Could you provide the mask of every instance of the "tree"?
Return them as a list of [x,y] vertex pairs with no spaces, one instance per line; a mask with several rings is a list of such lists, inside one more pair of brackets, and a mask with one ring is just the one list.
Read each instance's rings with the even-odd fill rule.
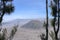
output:
[[[52,1],[51,2],[51,6],[50,6],[52,10],[51,15],[52,13],[53,18],[51,22],[51,24],[53,27],[55,35],[55,40],[58,40],[58,36],[59,28],[59,0],[54,0]],[[58,21],[58,27],[56,29],[56,26],[55,26],[57,19]],[[58,16],[58,20],[57,18]],[[57,10],[58,10],[58,11],[57,12]]]
[[[0,25],[3,19],[3,16],[6,14],[12,14],[10,13],[14,11],[14,7],[12,3],[13,0],[0,0]],[[5,32],[3,32],[3,36],[1,37],[0,35],[0,39],[2,40],[5,40]],[[1,32],[1,28],[0,30]]]
[[0,0],[0,24],[2,22],[3,18],[3,17],[5,14],[9,14],[14,11],[14,7],[12,3],[13,0]]
[[48,0],[46,0],[46,40],[48,40]]
[[43,37],[45,40],[48,40],[48,0],[46,0],[46,24],[45,21],[43,26],[46,26],[46,33],[45,38]]

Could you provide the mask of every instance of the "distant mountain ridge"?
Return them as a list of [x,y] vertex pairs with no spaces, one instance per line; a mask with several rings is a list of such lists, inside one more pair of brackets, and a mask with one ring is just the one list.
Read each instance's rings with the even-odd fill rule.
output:
[[31,20],[27,19],[16,19],[8,22],[4,22],[3,21],[2,26],[9,26],[9,27],[17,25],[22,25]]
[[38,29],[43,28],[43,26],[44,20],[36,19],[15,19],[17,20],[13,20],[8,22],[3,22],[2,25],[4,27],[8,26],[6,27],[11,27],[17,25],[19,25],[19,27],[29,29]]
[[39,20],[31,20],[31,21],[21,27],[21,28],[32,29],[38,29],[43,28],[43,22],[42,22]]

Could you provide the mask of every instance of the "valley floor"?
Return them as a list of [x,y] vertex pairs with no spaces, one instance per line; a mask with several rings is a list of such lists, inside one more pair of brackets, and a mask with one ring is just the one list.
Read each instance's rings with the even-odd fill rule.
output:
[[[18,30],[15,35],[13,39],[14,40],[41,40],[40,37],[41,34],[44,33],[45,33],[45,29],[42,29],[42,28],[39,30],[27,29],[22,28],[18,28]],[[49,40],[51,40],[50,37]],[[50,29],[51,29],[51,28],[50,27]]]

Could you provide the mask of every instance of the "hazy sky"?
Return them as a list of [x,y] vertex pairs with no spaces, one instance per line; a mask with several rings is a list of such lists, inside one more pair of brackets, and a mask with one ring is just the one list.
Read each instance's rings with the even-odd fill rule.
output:
[[[5,15],[3,19],[3,21],[8,21],[16,19],[30,19],[41,18],[45,18],[46,14],[46,6],[44,5],[46,5],[45,1],[47,0],[14,0],[13,3],[13,4],[15,7],[15,11],[10,15]],[[51,13],[49,8],[49,17],[51,17],[50,14]]]

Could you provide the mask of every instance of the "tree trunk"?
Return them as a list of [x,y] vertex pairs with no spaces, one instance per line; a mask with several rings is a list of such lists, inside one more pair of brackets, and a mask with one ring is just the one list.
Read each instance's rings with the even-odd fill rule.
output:
[[[58,28],[56,31],[55,25],[54,25],[53,29],[54,27],[55,39],[56,40],[58,40]],[[54,24],[55,24],[56,18],[56,15],[54,18]]]
[[48,40],[48,0],[46,0],[46,23],[47,21],[46,26],[46,40]]
[[2,14],[0,18],[0,24],[1,24],[3,17],[5,13],[5,5],[6,5],[4,1],[3,2],[3,10]]
[[58,40],[58,34],[59,33],[55,32],[55,39]]
[[55,35],[55,40],[58,40],[58,33],[59,29],[58,27],[56,31],[55,25],[56,19],[56,15],[55,13],[54,20],[54,28],[53,26]]

